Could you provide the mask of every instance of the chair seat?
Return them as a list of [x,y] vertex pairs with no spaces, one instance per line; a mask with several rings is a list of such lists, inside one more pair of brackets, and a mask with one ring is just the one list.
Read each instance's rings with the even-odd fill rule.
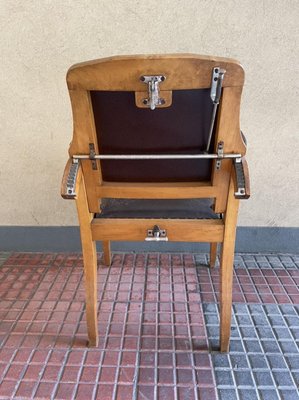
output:
[[220,218],[219,214],[214,213],[211,207],[213,203],[213,199],[187,199],[181,200],[169,199],[165,200],[133,199],[102,199],[101,206],[101,213],[94,216],[97,218],[132,218],[155,219],[216,219]]

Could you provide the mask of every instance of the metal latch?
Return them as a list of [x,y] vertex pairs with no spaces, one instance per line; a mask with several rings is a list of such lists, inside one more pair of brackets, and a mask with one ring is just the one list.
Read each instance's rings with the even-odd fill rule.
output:
[[147,237],[144,239],[147,241],[168,241],[167,233],[165,229],[160,229],[158,225],[156,225],[152,228],[154,229],[148,229],[147,232]]
[[240,199],[249,198],[246,194],[245,183],[245,178],[243,166],[241,157],[236,159],[234,159],[234,164],[236,176],[236,183],[237,189],[234,194],[236,198]]
[[166,77],[162,75],[158,75],[150,76],[145,75],[140,77],[140,79],[143,83],[148,84],[148,93],[149,97],[144,99],[143,100],[143,104],[148,105],[152,111],[153,110],[154,110],[157,106],[165,104],[165,100],[164,99],[159,97],[159,83],[165,81]]
[[65,198],[72,199],[74,199],[76,196],[75,186],[76,182],[77,174],[78,174],[79,164],[78,160],[76,160],[74,159],[70,167],[69,173],[67,177],[66,188],[66,193]]

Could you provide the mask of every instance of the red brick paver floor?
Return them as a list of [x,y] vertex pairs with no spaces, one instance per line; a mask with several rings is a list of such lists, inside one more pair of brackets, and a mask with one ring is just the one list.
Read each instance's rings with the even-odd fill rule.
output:
[[[114,254],[112,267],[104,267],[100,258],[98,271],[99,327],[100,339],[98,348],[86,348],[87,340],[84,307],[84,294],[81,256],[77,254],[39,254],[27,253],[1,254],[2,265],[0,269],[0,399],[35,399],[125,399],[184,399],[261,399],[271,395],[271,385],[258,387],[259,374],[251,367],[244,367],[254,381],[251,386],[237,384],[238,372],[232,362],[226,367],[221,364],[222,356],[217,353],[219,311],[215,304],[219,301],[219,268],[209,270],[207,255],[175,254]],[[234,309],[231,357],[236,354],[242,357],[246,350],[238,348],[238,342],[246,343],[247,338],[242,332],[242,322],[250,311],[242,311],[241,306],[268,304],[273,305],[284,304],[292,306],[299,304],[299,278],[298,257],[283,256],[237,255],[235,262],[233,301],[241,307]],[[299,370],[292,359],[294,367],[289,369],[288,395],[297,396],[296,381]],[[279,396],[286,386],[272,383],[274,396]],[[232,380],[223,381],[225,374],[232,372]],[[294,333],[292,338],[295,345],[299,339]],[[268,356],[267,349],[263,349],[263,356]],[[253,356],[259,355],[258,351],[251,351]],[[262,332],[258,338],[263,341]],[[292,324],[287,327],[292,332]],[[297,322],[293,321],[295,331]]]

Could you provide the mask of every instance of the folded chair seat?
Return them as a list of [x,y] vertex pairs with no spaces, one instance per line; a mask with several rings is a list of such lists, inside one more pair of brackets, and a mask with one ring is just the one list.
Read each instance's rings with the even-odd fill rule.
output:
[[95,218],[137,218],[150,219],[154,218],[179,219],[216,219],[220,218],[220,214],[215,213],[212,209],[213,200],[211,199],[160,199],[156,200],[142,199],[111,199],[106,198],[101,200],[101,213],[96,213]]

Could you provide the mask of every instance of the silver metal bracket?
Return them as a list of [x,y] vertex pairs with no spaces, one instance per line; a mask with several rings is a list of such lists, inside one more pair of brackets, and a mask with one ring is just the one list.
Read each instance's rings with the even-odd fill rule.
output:
[[214,69],[213,67],[212,78],[210,96],[214,104],[219,104],[221,96],[223,78],[226,71],[225,69],[221,69],[220,67],[215,67]]
[[206,148],[206,152],[208,152],[210,147],[212,135],[213,133],[215,123],[217,108],[220,101],[222,89],[222,84],[224,76],[226,70],[222,69],[219,67],[214,67],[212,73],[211,84],[210,97],[214,105],[213,108],[212,114],[209,131],[207,144]]
[[140,77],[141,82],[142,82],[148,85],[148,93],[149,97],[144,99],[143,100],[143,104],[149,106],[150,110],[154,110],[157,106],[165,104],[165,100],[159,96],[159,83],[165,81],[166,77],[162,75],[156,75],[152,76],[144,75]]
[[76,197],[76,193],[75,189],[77,174],[78,174],[79,164],[78,160],[74,159],[71,165],[67,179],[66,186],[66,193],[64,197],[68,199],[73,199]]
[[89,143],[89,159],[91,160],[92,164],[92,168],[93,170],[97,170],[97,162],[95,156],[96,156],[94,143]]
[[91,157],[90,155],[84,154],[73,155],[73,159],[84,160],[88,159],[95,160],[151,160],[184,159],[231,159],[240,158],[242,154],[236,153],[223,153],[223,148],[221,151],[222,142],[219,142],[219,148],[217,154],[209,154],[205,153],[193,154],[103,154],[97,154]]
[[234,194],[236,198],[241,199],[248,198],[248,196],[246,196],[245,183],[245,178],[244,171],[241,158],[236,158],[238,159],[234,159],[234,164],[236,176],[236,183],[237,189]]
[[217,154],[219,158],[216,161],[216,170],[219,170],[221,166],[221,161],[224,157],[224,149],[223,151],[224,146],[224,142],[222,141],[220,141],[217,146]]
[[145,239],[147,241],[168,241],[167,233],[165,229],[160,229],[158,225],[156,225],[152,228],[154,229],[148,229],[147,231],[147,235]]

